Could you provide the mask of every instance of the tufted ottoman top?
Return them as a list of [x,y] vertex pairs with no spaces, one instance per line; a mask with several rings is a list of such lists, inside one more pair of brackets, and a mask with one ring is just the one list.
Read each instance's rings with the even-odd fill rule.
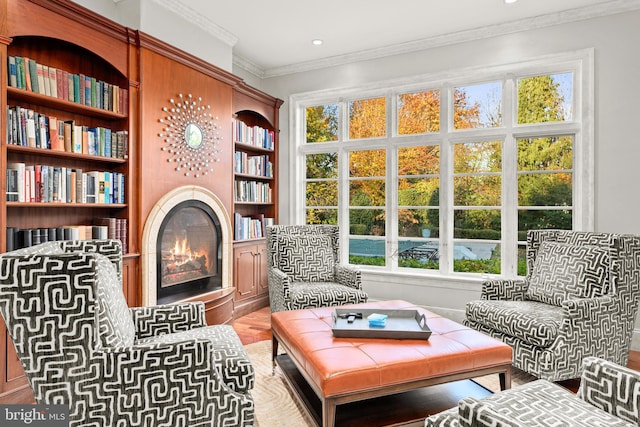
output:
[[368,303],[341,307],[346,308],[352,307],[393,310],[404,309],[414,309],[426,315],[428,325],[432,332],[429,340],[408,340],[372,338],[334,338],[332,331],[332,317],[335,307],[276,312],[271,315],[272,330],[277,339],[286,349],[289,356],[294,359],[304,375],[326,397],[386,388],[394,385],[442,377],[448,377],[512,363],[512,349],[500,341],[421,308],[405,301],[395,300]]

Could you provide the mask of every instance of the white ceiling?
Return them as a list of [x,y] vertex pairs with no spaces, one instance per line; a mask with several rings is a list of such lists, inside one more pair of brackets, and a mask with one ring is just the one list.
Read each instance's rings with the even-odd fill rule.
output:
[[[233,45],[234,63],[262,77],[279,75],[357,59],[363,59],[505,33],[588,18],[640,8],[640,0],[520,0],[513,4],[505,4],[503,0],[322,0],[315,2],[304,0],[248,0],[236,1],[204,0],[165,0],[159,2]],[[323,46],[313,46],[310,41],[317,38],[325,40]]]

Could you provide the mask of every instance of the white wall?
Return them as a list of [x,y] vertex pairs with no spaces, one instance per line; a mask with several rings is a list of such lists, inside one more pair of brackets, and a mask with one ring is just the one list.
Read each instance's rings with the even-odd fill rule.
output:
[[[640,12],[627,13],[463,43],[406,54],[267,79],[262,82],[261,89],[284,100],[280,115],[281,141],[280,160],[280,222],[290,223],[288,192],[289,172],[288,138],[289,128],[289,96],[297,93],[362,85],[379,81],[430,73],[439,73],[462,68],[509,63],[551,54],[595,48],[595,231],[640,234],[640,201],[636,187],[640,180],[640,133],[637,128],[640,92],[640,54],[635,47],[640,45]],[[471,280],[464,282],[459,279],[428,278],[406,275],[364,274],[365,289],[373,299],[401,298],[423,305],[458,320],[463,318],[465,302],[479,297],[479,282]],[[636,321],[633,347],[640,350],[640,321]]]
[[112,0],[73,0],[77,3],[124,26],[141,31],[230,72],[232,68],[233,48],[230,44],[215,37],[195,23],[176,14],[165,7],[157,0],[121,0],[116,3]]

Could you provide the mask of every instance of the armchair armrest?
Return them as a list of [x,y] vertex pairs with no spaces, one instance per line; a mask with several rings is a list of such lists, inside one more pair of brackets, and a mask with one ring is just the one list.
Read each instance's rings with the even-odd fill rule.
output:
[[521,301],[525,299],[526,292],[528,288],[528,283],[522,279],[498,279],[494,280],[489,280],[482,283],[481,299],[486,300],[506,300]]
[[146,307],[134,307],[129,309],[136,329],[136,338],[140,339],[163,334],[173,333],[187,331],[192,329],[206,326],[206,324],[203,302],[193,302],[191,303],[170,304]]
[[583,371],[577,396],[588,403],[601,409],[613,415],[628,421],[633,424],[640,424],[640,409],[637,397],[640,393],[640,373],[614,363],[595,357],[584,357],[583,362]]
[[271,311],[274,312],[286,310],[285,303],[290,297],[290,285],[291,281],[288,275],[278,268],[272,267],[268,271],[268,283]]
[[348,265],[334,265],[336,281],[341,284],[347,286],[357,289],[361,290],[362,288],[361,271],[356,267]]

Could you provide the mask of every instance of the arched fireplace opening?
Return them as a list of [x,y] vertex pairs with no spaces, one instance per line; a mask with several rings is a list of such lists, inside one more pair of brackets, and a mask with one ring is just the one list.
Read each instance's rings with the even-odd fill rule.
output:
[[158,233],[156,253],[157,283],[157,304],[164,304],[185,299],[222,288],[222,232],[219,219],[211,207],[198,200],[185,200],[174,206],[163,219]]

